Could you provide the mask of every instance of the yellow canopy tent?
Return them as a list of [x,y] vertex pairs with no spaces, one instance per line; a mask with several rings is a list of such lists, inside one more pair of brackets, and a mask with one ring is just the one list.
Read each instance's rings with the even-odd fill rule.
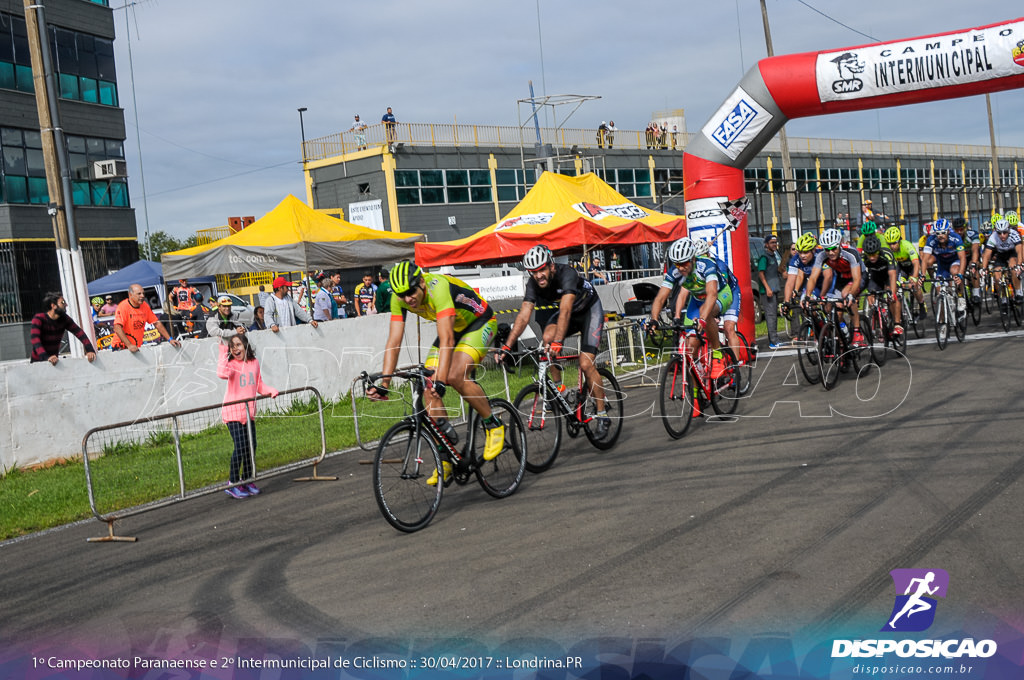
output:
[[161,261],[165,280],[217,274],[283,271],[308,271],[312,269],[353,268],[377,264],[385,264],[413,257],[414,243],[426,238],[419,234],[381,231],[357,225],[317,212],[290,194],[265,216],[238,232],[215,242],[163,254]]
[[436,243],[416,243],[415,248],[417,265],[428,267],[465,263],[482,263],[506,261],[522,257],[531,247],[540,243],[558,252],[600,247],[633,245],[674,240],[685,235],[685,219],[680,216],[662,214],[634,204],[592,173],[573,178],[545,171],[520,203],[499,222],[463,239]]

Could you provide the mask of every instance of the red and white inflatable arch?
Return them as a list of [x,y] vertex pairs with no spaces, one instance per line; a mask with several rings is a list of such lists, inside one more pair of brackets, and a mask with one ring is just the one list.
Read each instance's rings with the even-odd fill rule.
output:
[[[793,118],[941,100],[1024,87],[1024,18],[1004,23],[903,40],[826,51],[769,57],[755,65],[690,143],[683,157],[687,222],[690,236],[710,237],[727,226],[724,204],[742,199],[745,192],[743,169],[788,120]],[[739,330],[750,339],[754,334],[747,221],[744,213],[736,228],[718,240],[719,255],[728,259],[744,291]]]

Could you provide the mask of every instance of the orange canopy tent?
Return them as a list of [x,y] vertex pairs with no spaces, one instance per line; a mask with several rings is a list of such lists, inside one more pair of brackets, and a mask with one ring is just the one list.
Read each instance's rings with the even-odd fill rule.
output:
[[513,260],[522,257],[530,248],[539,243],[546,245],[557,253],[576,250],[672,241],[685,235],[685,219],[680,216],[662,214],[632,203],[591,172],[574,178],[545,171],[520,203],[499,222],[463,239],[436,243],[419,242],[415,244],[416,264],[425,267],[469,263],[489,263]]

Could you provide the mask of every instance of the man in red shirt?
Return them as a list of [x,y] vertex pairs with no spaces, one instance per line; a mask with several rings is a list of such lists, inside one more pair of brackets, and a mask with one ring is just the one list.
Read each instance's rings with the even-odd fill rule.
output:
[[35,315],[31,322],[30,337],[32,349],[31,362],[49,361],[53,366],[57,364],[60,345],[65,333],[70,332],[82,342],[89,362],[94,361],[96,356],[94,348],[87,335],[66,312],[66,301],[61,293],[53,292],[47,294],[43,301],[47,311]]
[[172,316],[176,315],[180,317],[181,333],[185,332],[185,324],[189,321],[204,321],[203,315],[196,301],[199,292],[195,287],[189,286],[187,279],[179,279],[179,285],[171,289],[170,300],[171,311]]
[[153,324],[158,333],[174,347],[180,347],[180,342],[170,337],[163,325],[157,318],[148,304],[145,300],[145,292],[140,284],[132,284],[129,289],[128,297],[118,305],[114,318],[114,331],[113,350],[126,349],[133,353],[138,352],[144,340],[145,328],[146,323]]

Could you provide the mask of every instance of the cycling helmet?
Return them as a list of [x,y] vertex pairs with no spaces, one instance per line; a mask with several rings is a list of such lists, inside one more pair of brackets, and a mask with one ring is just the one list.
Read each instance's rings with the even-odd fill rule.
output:
[[701,257],[706,255],[710,252],[711,242],[705,239],[699,238],[693,240],[695,247],[695,257]]
[[991,217],[990,222],[993,226],[1000,220],[1004,219],[1004,215],[997,213],[993,213]]
[[884,238],[887,243],[892,244],[899,243],[903,238],[902,233],[899,227],[894,226],[887,229],[884,233]]
[[799,237],[796,243],[797,249],[798,251],[805,252],[813,251],[817,247],[818,241],[814,234],[810,233],[805,233]]
[[957,217],[952,220],[951,224],[953,230],[958,230],[962,229],[966,227],[966,222],[963,217]]
[[865,236],[876,233],[878,229],[877,224],[873,221],[868,220],[863,223],[860,230],[861,235]]
[[90,301],[92,305],[98,305],[96,304],[102,305],[103,303],[103,298],[102,298],[98,296],[91,298],[91,301]]
[[1008,233],[1010,230],[1010,225],[1007,219],[1001,219],[995,223],[994,230],[999,233]]
[[1011,227],[1017,227],[1019,223],[1019,218],[1018,214],[1014,211],[1009,211],[1005,214],[1005,218]]
[[523,257],[523,265],[526,270],[530,271],[534,271],[546,266],[553,260],[553,255],[551,251],[547,246],[539,244],[531,248]]
[[863,252],[867,255],[880,253],[881,249],[881,242],[876,234],[868,234],[863,242]]
[[392,292],[400,296],[406,294],[414,288],[422,281],[423,275],[422,269],[410,261],[406,260],[397,264],[391,271],[389,277]]
[[693,260],[697,255],[697,246],[694,241],[687,237],[682,237],[671,244],[668,251],[668,258],[671,263],[684,263]]
[[839,247],[842,241],[842,233],[837,229],[831,228],[825,230],[821,235],[819,242],[822,247],[826,249],[831,249]]
[[940,218],[934,222],[932,229],[932,233],[936,235],[943,234],[948,234],[951,229],[950,221],[943,218]]

